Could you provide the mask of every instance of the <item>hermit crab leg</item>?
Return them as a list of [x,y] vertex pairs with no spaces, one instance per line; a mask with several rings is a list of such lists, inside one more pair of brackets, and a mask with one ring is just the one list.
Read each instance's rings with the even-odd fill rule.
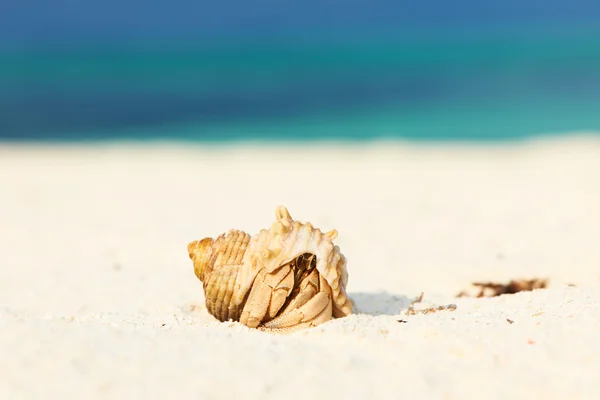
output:
[[294,276],[292,268],[288,265],[285,265],[275,273],[267,274],[264,279],[265,282],[269,287],[272,292],[270,305],[267,314],[268,320],[274,319],[286,301],[294,286]]
[[[266,328],[286,328],[305,323],[310,322],[318,317],[325,316],[329,319],[331,318],[331,313],[332,301],[329,287],[325,282],[321,282],[321,291],[314,296],[305,304],[299,308],[284,313],[263,325]],[[327,308],[331,312],[327,315]]]
[[[322,315],[326,312],[328,308],[331,309],[331,299],[329,293],[321,292],[308,301],[304,306],[285,313],[268,322],[263,325],[266,328],[289,328],[304,323],[309,322]],[[331,319],[331,314],[328,315],[327,319]]]
[[276,316],[286,300],[294,285],[294,275],[289,265],[285,265],[274,273],[269,273],[265,270],[260,271],[255,280],[245,304],[240,318],[240,322],[251,327],[255,327],[265,320],[270,320]]
[[330,320],[332,312],[333,304],[332,302],[329,302],[323,311],[311,320],[294,325],[288,326],[277,326],[270,324],[267,328],[266,324],[258,327],[259,330],[275,333],[290,333],[302,329],[314,327]]
[[302,328],[313,327],[321,324],[330,320],[332,313],[333,305],[332,301],[329,301],[326,308],[322,312],[312,319],[306,322],[299,324],[296,328]]
[[249,294],[240,317],[240,322],[245,325],[251,328],[256,328],[262,321],[267,312],[271,300],[272,292],[264,279],[264,278],[268,271],[261,270],[256,277]]
[[313,270],[308,276],[301,281],[299,286],[299,290],[296,296],[281,310],[281,314],[283,314],[300,307],[304,305],[313,297],[318,293],[319,289],[319,275],[317,270]]

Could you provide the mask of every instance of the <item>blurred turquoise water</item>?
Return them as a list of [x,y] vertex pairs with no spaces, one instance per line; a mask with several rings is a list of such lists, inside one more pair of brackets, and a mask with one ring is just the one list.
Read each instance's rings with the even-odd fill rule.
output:
[[17,140],[168,139],[200,141],[245,140],[283,140],[399,138],[421,140],[511,140],[542,134],[559,134],[577,131],[600,131],[600,35],[593,32],[565,32],[548,35],[482,35],[414,37],[402,36],[330,41],[271,40],[236,42],[161,43],[101,45],[5,52],[0,55],[0,139]]

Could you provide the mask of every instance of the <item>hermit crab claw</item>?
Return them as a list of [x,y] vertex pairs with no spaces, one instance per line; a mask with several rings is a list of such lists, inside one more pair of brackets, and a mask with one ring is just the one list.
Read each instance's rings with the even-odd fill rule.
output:
[[215,238],[206,238],[188,243],[188,254],[194,265],[194,273],[203,284],[206,306],[210,314],[222,321],[233,320],[253,328],[270,331],[286,332],[318,325],[332,319],[346,316],[352,313],[352,304],[346,293],[347,280],[346,259],[333,243],[338,234],[335,229],[324,233],[310,224],[293,220],[286,207],[278,206],[275,211],[276,220],[268,230],[264,229],[254,236],[238,230],[232,230]]

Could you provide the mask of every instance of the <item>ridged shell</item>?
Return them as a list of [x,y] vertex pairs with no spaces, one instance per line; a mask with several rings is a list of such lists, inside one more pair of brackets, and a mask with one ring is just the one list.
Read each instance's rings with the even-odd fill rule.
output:
[[[232,230],[213,239],[207,238],[188,244],[188,253],[194,264],[194,273],[203,282],[207,311],[221,321],[239,321],[251,327],[259,327],[272,320],[270,326],[277,326],[277,317],[307,303],[306,296],[299,295],[301,285],[304,290],[320,290],[332,298],[331,316],[319,315],[318,323],[328,319],[346,316],[352,312],[352,304],[346,293],[348,277],[345,258],[333,242],[338,233],[334,230],[324,234],[309,223],[294,221],[285,207],[281,206],[276,209],[276,220],[269,229],[264,229],[254,236],[238,230]],[[271,290],[273,293],[265,293],[264,298],[268,305],[260,302],[246,305],[253,287],[255,291]],[[321,277],[317,279],[309,273],[315,268]],[[259,315],[259,321],[248,317],[249,313]],[[252,297],[262,299],[261,294],[254,293]]]

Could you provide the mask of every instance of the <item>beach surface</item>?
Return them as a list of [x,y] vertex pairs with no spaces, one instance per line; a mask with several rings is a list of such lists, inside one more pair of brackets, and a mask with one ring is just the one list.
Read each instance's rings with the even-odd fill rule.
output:
[[[157,144],[47,145],[0,144],[0,360],[0,399],[68,398],[291,399],[371,398],[482,399],[600,399],[600,139],[584,137],[485,146],[412,144],[399,142],[347,145],[241,145],[237,146]],[[356,307],[355,314],[306,330],[284,335],[264,333],[233,322],[219,323],[206,312],[201,282],[195,277],[187,251],[188,242],[236,228],[253,234],[272,225],[276,205],[285,205],[296,220],[308,221],[324,231],[335,228],[339,233],[336,243],[348,260],[349,280],[347,290]],[[548,278],[548,288],[488,298],[456,297],[474,282]],[[406,313],[411,302],[424,293],[416,309],[451,305],[457,307],[428,313]]]

